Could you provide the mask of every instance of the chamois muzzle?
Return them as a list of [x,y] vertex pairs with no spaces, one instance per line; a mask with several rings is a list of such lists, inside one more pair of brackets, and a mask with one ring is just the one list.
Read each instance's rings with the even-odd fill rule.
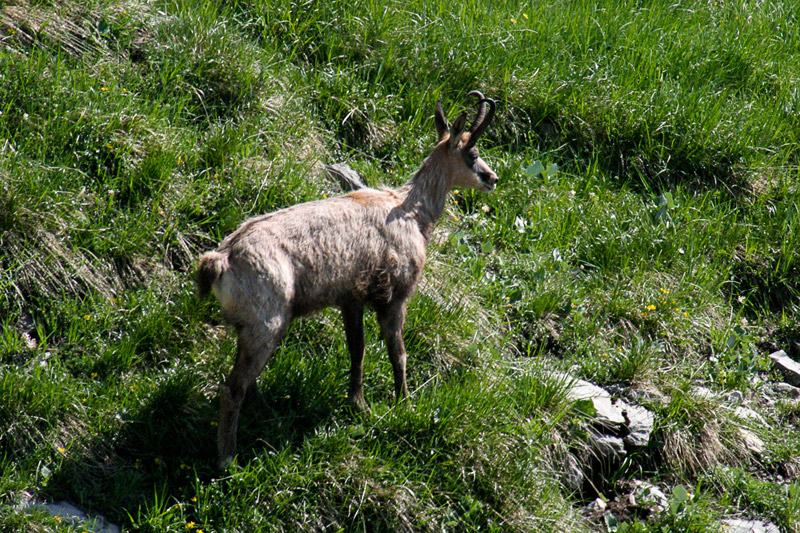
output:
[[490,192],[494,190],[498,181],[498,178],[496,174],[492,172],[479,172],[478,176],[486,192]]

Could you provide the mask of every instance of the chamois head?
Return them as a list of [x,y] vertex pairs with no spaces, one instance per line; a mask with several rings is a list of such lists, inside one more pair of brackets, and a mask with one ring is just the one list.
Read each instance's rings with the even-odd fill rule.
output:
[[496,106],[494,100],[487,98],[479,91],[471,91],[467,96],[475,96],[479,99],[476,117],[470,129],[466,130],[467,113],[463,111],[451,126],[449,125],[442,108],[441,101],[437,102],[435,114],[435,122],[439,140],[437,149],[446,152],[452,166],[454,179],[452,185],[482,190],[488,192],[494,189],[498,180],[497,176],[480,157],[475,145],[493,118]]

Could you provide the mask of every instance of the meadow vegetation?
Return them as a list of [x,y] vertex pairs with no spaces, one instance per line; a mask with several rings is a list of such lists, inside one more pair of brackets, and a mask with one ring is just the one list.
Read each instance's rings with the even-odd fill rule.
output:
[[[717,531],[723,517],[762,517],[788,532],[800,530],[800,409],[796,400],[766,398],[765,385],[781,379],[766,357],[774,350],[800,353],[800,167],[800,4],[786,0],[595,2],[304,0],[94,0],[80,3],[33,0],[0,4],[0,530],[71,531],[50,515],[13,511],[25,499],[65,500],[136,531],[594,531],[611,527],[584,507],[598,496],[612,503],[636,479],[689,490],[673,493],[670,510],[651,518],[633,508],[614,508],[620,531]],[[373,316],[368,315],[364,389],[374,413],[362,418],[346,408],[348,356],[337,310],[296,322],[259,382],[274,417],[242,416],[237,463],[226,472],[215,471],[217,386],[232,365],[236,337],[221,320],[216,302],[197,299],[192,279],[194,262],[248,216],[340,193],[324,165],[346,161],[372,186],[398,186],[410,177],[434,144],[434,104],[441,98],[450,117],[471,104],[465,94],[475,88],[498,101],[498,115],[481,143],[481,154],[501,179],[493,194],[456,190],[436,233],[420,289],[409,305],[406,333],[411,401],[393,403],[391,369]],[[648,446],[615,465],[598,465],[587,448],[586,414],[552,375],[557,369],[608,388],[648,391],[657,424]],[[714,399],[695,396],[697,386],[723,396],[737,390],[764,423],[743,423]],[[565,484],[566,457],[576,458],[589,477],[581,491]],[[743,426],[763,440],[764,450],[755,454],[741,442]]]

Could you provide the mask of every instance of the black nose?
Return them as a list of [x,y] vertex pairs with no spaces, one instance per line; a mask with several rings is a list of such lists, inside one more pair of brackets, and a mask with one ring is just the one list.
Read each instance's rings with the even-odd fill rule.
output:
[[494,187],[498,181],[497,175],[493,173],[481,172],[479,175],[480,180],[487,185]]

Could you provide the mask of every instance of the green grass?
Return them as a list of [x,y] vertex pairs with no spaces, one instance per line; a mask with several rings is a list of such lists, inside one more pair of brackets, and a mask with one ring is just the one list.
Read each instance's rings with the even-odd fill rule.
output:
[[[617,2],[425,2],[167,1],[100,0],[78,5],[45,1],[1,6],[0,56],[0,530],[72,530],[43,513],[19,514],[11,508],[29,495],[42,500],[68,500],[134,531],[206,531],[594,531],[607,526],[583,507],[597,497],[624,499],[634,478],[670,487],[671,509],[656,517],[612,505],[623,531],[712,531],[724,516],[761,517],[791,532],[800,527],[800,443],[797,400],[764,401],[762,393],[776,379],[766,355],[780,347],[797,356],[800,285],[800,194],[797,183],[800,52],[800,8],[792,2],[689,2],[652,0],[633,7]],[[391,372],[374,317],[368,315],[365,390],[374,414],[358,418],[346,408],[348,356],[336,310],[296,322],[260,381],[273,416],[243,415],[238,463],[224,474],[214,471],[218,385],[232,365],[236,334],[222,323],[217,304],[194,297],[193,262],[249,216],[339,192],[324,176],[324,164],[347,160],[372,185],[400,185],[414,172],[433,144],[432,109],[439,98],[452,117],[476,88],[498,101],[499,111],[480,152],[501,178],[494,193],[455,192],[435,236],[420,289],[410,303],[406,331],[411,401],[394,405]],[[651,443],[619,465],[597,465],[589,449],[585,409],[568,401],[553,369],[605,386],[656,392],[645,404],[657,417]],[[736,389],[768,425],[740,421],[717,400],[697,398],[698,385],[723,395]],[[576,492],[564,476],[571,459],[583,466],[591,483]],[[742,444],[741,429],[753,431],[765,444],[756,456]]]

